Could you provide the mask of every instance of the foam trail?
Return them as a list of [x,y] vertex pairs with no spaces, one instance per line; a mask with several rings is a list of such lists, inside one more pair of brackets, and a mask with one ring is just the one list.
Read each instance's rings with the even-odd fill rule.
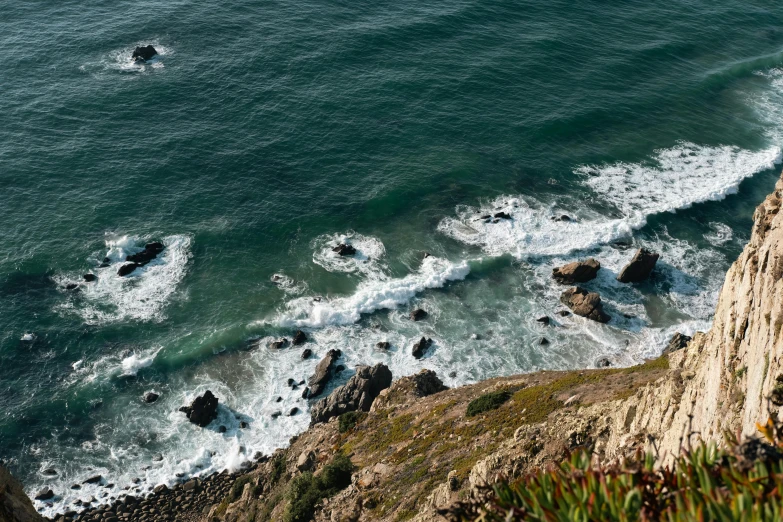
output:
[[322,301],[315,301],[311,298],[299,298],[288,303],[288,310],[279,316],[276,322],[283,327],[321,327],[329,325],[346,325],[358,322],[362,314],[371,313],[377,310],[395,308],[408,302],[417,294],[427,289],[443,287],[448,281],[463,280],[471,270],[466,261],[455,263],[431,256],[425,258],[418,272],[397,279],[381,280],[370,280],[362,282],[352,296]]

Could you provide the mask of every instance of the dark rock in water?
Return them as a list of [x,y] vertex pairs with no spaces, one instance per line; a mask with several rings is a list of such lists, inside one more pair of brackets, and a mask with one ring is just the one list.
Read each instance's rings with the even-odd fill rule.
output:
[[282,415],[283,414],[279,411],[276,411],[271,414],[271,418],[274,419],[275,419]]
[[283,398],[280,396],[278,396],[275,402],[279,402],[278,403],[283,401]]
[[310,389],[309,387],[305,387],[301,396],[303,399],[307,399],[308,398],[310,393]]
[[121,277],[127,276],[128,275],[134,271],[139,265],[135,263],[126,263],[121,266],[118,270],[117,274]]
[[299,411],[299,409],[298,407],[294,407],[289,411],[288,416],[292,416],[296,415]]
[[160,396],[160,395],[154,392],[148,392],[144,395],[143,399],[145,403],[153,403],[157,401]]
[[602,323],[606,323],[612,318],[603,311],[603,306],[599,294],[593,292],[589,292],[581,287],[572,287],[562,293],[560,300],[576,314],[593,320]]
[[307,382],[304,380],[300,380],[302,381],[299,381],[298,385],[303,385]]
[[88,273],[83,275],[83,278],[85,282],[93,282],[97,280],[98,279],[97,276],[91,273]]
[[218,429],[218,432],[222,434],[227,432],[227,427],[223,425],[220,425]]
[[65,285],[65,289],[68,290],[73,290],[78,288],[78,284],[74,283],[69,283]]
[[287,381],[287,385],[290,386],[294,385],[296,381],[292,378],[289,378]]
[[81,489],[81,485],[77,484],[73,484],[70,489],[75,490],[79,490]]
[[288,346],[289,342],[286,338],[282,338],[276,341],[272,341],[269,345],[270,348],[275,349],[280,349],[284,348]]
[[603,358],[598,359],[596,363],[596,367],[601,368],[606,368],[612,366],[611,360],[605,357],[601,357]]
[[157,257],[164,249],[163,243],[157,242],[153,242],[146,245],[144,250],[134,254],[129,255],[126,257],[126,261],[136,263],[140,265],[146,265]]
[[600,263],[591,257],[583,261],[576,261],[553,269],[553,278],[560,283],[567,284],[580,283],[589,281],[595,278],[600,268]]
[[322,393],[329,380],[334,373],[335,363],[342,354],[340,350],[332,349],[326,355],[318,364],[313,375],[308,379],[308,383],[310,390],[309,397],[316,397]]
[[550,342],[547,338],[543,337],[539,340],[539,345],[549,345],[550,343]]
[[241,430],[242,429],[246,429],[250,426],[249,425],[246,421],[241,421],[239,426]]
[[565,215],[558,216],[554,216],[551,218],[553,221],[564,222],[570,222],[574,220],[570,216],[563,214]]
[[51,468],[48,468],[42,471],[42,473],[43,475],[48,476],[54,476],[58,475],[58,473],[55,469]]
[[381,350],[387,351],[391,348],[391,344],[390,343],[386,341],[381,341],[383,342],[378,342],[375,347]]
[[339,374],[346,369],[344,365],[337,365],[334,369],[334,373],[335,375]]
[[457,372],[456,371],[452,371],[447,375],[451,378],[455,378],[457,376]]
[[558,315],[562,317],[566,317],[571,315],[571,312],[570,312],[566,310],[560,310],[562,311],[558,311],[557,314]]
[[416,321],[422,320],[428,316],[428,314],[425,310],[421,309],[416,309],[411,312],[409,316],[411,320]]
[[102,475],[98,475],[90,477],[82,482],[84,484],[96,484],[100,483],[103,479]]
[[649,277],[659,258],[659,254],[655,253],[641,247],[636,253],[632,259],[621,271],[617,278],[618,281],[626,283],[643,281]]
[[54,498],[55,494],[49,487],[45,487],[36,494],[34,498],[36,500],[45,501]]
[[550,317],[546,316],[544,316],[537,318],[536,321],[545,325],[550,325],[551,321]]
[[309,359],[312,355],[312,350],[308,348],[307,348],[305,349],[304,349],[301,355],[301,358],[304,359]]
[[502,219],[512,219],[512,216],[509,214],[505,212],[497,212],[499,213],[495,213],[493,217],[495,218]]
[[300,345],[306,342],[307,341],[307,337],[305,333],[300,330],[299,330],[294,334],[293,338],[292,343],[295,346]]
[[194,399],[190,406],[183,407],[178,410],[185,413],[191,422],[203,428],[213,421],[217,416],[218,398],[214,396],[210,390],[207,390],[203,396],[199,396]]
[[151,44],[146,46],[140,46],[136,47],[132,54],[131,59],[136,62],[140,61],[144,62],[148,61],[158,54],[155,48]]
[[422,337],[419,341],[415,343],[412,350],[412,354],[415,358],[419,359],[423,356],[425,352],[433,343],[432,339]]
[[339,387],[326,398],[319,401],[313,406],[311,416],[311,424],[328,421],[329,419],[350,411],[369,411],[372,404],[381,391],[389,387],[392,381],[392,373],[385,364],[378,364],[372,367],[366,366],[358,366],[355,373],[345,385]]
[[691,337],[678,332],[677,332],[672,338],[663,352],[663,355],[667,355],[675,351],[685,348],[691,340]]
[[341,243],[332,249],[336,253],[341,256],[351,256],[356,254],[356,249],[351,245]]

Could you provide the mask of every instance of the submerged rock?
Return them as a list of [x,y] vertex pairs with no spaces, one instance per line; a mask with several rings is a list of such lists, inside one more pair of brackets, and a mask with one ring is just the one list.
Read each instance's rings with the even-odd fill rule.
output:
[[376,348],[380,349],[381,350],[387,351],[391,348],[391,344],[387,341],[381,341],[376,344]]
[[289,342],[287,338],[281,338],[281,339],[274,341],[270,342],[269,347],[273,349],[282,349],[288,346]]
[[643,281],[649,277],[659,258],[659,254],[650,251],[644,248],[640,248],[636,253],[632,259],[621,271],[617,278],[617,280],[623,283],[627,283]]
[[341,256],[351,256],[356,254],[356,249],[351,245],[341,243],[332,249],[336,253]]
[[428,316],[428,314],[425,310],[421,309],[416,309],[411,312],[409,316],[411,320],[416,321],[422,320]]
[[292,344],[295,346],[301,345],[307,341],[307,337],[305,333],[303,331],[299,330],[294,334],[292,341]]
[[423,337],[413,345],[412,354],[415,358],[419,359],[423,356],[425,352],[433,343],[432,339]]
[[600,268],[600,263],[591,257],[583,261],[576,261],[553,269],[553,278],[560,283],[566,284],[581,283],[589,281],[595,278]]
[[98,279],[97,276],[91,273],[88,273],[83,275],[83,278],[85,282],[93,282],[97,280]]
[[380,363],[372,367],[366,366],[358,366],[356,374],[351,377],[346,384],[336,389],[327,397],[319,401],[313,406],[311,416],[311,424],[328,421],[329,419],[350,411],[369,411],[372,404],[381,391],[389,387],[392,381],[392,373],[386,365]]
[[318,364],[313,375],[308,380],[308,384],[310,389],[308,397],[316,397],[322,393],[334,373],[335,363],[342,354],[340,350],[332,349],[326,355]]
[[119,267],[118,272],[117,271],[118,276],[123,277],[133,272],[139,265],[135,263],[126,263]]
[[580,287],[572,287],[562,293],[560,300],[576,314],[601,323],[606,323],[612,318],[603,311],[603,306],[599,294],[594,292],[590,292]]
[[549,325],[551,324],[551,318],[547,316],[543,316],[538,318],[537,317],[536,321],[543,324],[548,326]]
[[55,493],[50,488],[44,487],[35,495],[34,499],[42,501],[49,500],[55,497]]
[[496,212],[493,217],[499,219],[512,219],[512,216],[509,214],[505,212]]
[[184,412],[191,422],[201,427],[205,427],[213,421],[217,416],[218,398],[214,396],[210,390],[207,390],[204,395],[196,397],[193,401],[190,406],[181,407],[179,411]]
[[663,352],[663,355],[666,355],[675,351],[685,348],[691,340],[691,337],[678,332],[672,337],[672,338]]
[[133,52],[130,60],[137,62],[141,61],[145,62],[151,59],[158,54],[157,50],[151,45],[145,46],[137,46]]
[[143,399],[145,403],[153,403],[157,401],[160,396],[160,395],[154,392],[148,392],[144,395]]

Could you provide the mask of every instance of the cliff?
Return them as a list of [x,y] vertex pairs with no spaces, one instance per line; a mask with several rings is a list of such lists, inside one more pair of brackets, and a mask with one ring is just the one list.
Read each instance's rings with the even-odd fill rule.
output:
[[38,522],[43,520],[33,507],[32,503],[25,493],[22,487],[10,474],[0,463],[0,522]]

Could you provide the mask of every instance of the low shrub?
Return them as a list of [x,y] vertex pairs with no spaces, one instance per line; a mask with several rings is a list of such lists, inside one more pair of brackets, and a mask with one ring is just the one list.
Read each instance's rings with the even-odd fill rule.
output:
[[351,482],[351,477],[354,467],[349,458],[343,454],[338,453],[331,463],[326,465],[318,475],[308,472],[302,474],[291,481],[288,491],[289,504],[286,509],[284,516],[284,522],[308,522],[314,517],[315,507],[321,499],[330,497],[349,486]]
[[338,417],[339,423],[339,432],[344,433],[352,429],[363,419],[366,414],[359,412],[353,411],[355,412],[347,412],[342,414]]
[[480,396],[469,403],[467,409],[467,416],[471,417],[487,411],[497,409],[511,397],[511,393],[506,390],[493,392]]

